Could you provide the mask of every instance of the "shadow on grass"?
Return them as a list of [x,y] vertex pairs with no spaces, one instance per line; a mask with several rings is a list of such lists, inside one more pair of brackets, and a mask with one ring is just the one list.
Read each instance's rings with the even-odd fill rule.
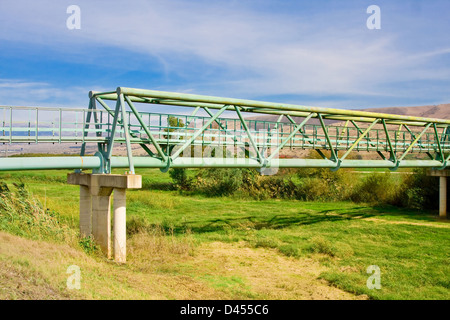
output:
[[363,206],[351,208],[322,210],[313,213],[300,211],[295,214],[279,214],[271,216],[245,216],[221,218],[213,218],[202,220],[188,220],[181,223],[169,226],[163,226],[164,229],[172,229],[175,234],[183,234],[188,229],[197,234],[201,234],[219,232],[225,232],[231,229],[238,231],[243,231],[267,229],[277,230],[304,225],[311,225],[319,223],[330,222],[349,221],[357,219],[364,219],[374,217],[398,217],[422,221],[437,221],[437,217],[430,212],[426,212],[415,210],[399,208],[391,206],[375,206],[373,207]]
[[194,233],[199,234],[219,232],[224,232],[231,229],[238,231],[242,231],[268,229],[277,230],[298,226],[327,222],[333,222],[357,219],[370,217],[375,215],[361,212],[349,212],[347,208],[345,213],[340,214],[333,210],[327,210],[323,212],[319,212],[312,214],[309,212],[299,212],[294,215],[274,215],[265,219],[262,217],[250,216],[231,218],[214,218],[198,221],[192,220],[185,221],[179,225],[163,226],[164,229],[173,229],[173,233],[180,234],[185,233],[188,228]]
[[369,213],[375,216],[382,217],[388,217],[390,216],[398,218],[402,218],[420,221],[429,221],[431,222],[438,221],[438,216],[437,211],[433,210],[422,210],[392,206],[388,205],[376,205],[371,207],[367,207]]

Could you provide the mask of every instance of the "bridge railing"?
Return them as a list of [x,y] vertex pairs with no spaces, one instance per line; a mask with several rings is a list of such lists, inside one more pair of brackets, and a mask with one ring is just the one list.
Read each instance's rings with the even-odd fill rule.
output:
[[[73,142],[82,143],[86,141],[97,143],[107,143],[112,125],[112,116],[104,110],[96,110],[98,121],[98,128],[87,128],[85,119],[88,109],[14,107],[0,106],[0,142],[17,143],[23,142],[30,143],[51,142],[56,143]],[[206,117],[144,112],[139,112],[142,118],[146,120],[146,126],[159,142],[171,145],[178,145],[192,137],[196,130],[203,125],[210,118]],[[213,143],[221,145],[245,145],[247,141],[246,133],[239,119],[217,118],[222,127],[212,124],[192,143],[206,145]],[[291,123],[256,120],[247,120],[250,133],[255,135],[262,134],[261,138],[256,143],[262,146],[278,146],[296,127]],[[320,125],[306,124],[302,133],[297,133],[286,143],[286,148],[314,149],[318,148],[327,150],[329,146],[326,142],[326,137]],[[357,128],[331,124],[327,126],[328,134],[337,150],[346,150],[363,134]],[[389,148],[385,130],[381,128],[374,129],[366,134],[364,138],[357,143],[354,151],[378,151],[387,152]],[[414,141],[415,137],[421,131],[411,132],[404,130],[400,131],[390,128],[388,132],[395,151],[405,151]],[[410,152],[436,152],[438,146],[435,133],[430,128],[414,145]],[[138,138],[131,141],[135,143],[140,143],[148,141],[148,135],[141,125],[132,120],[132,112],[127,111],[130,132],[137,134]],[[123,130],[123,126],[119,125],[115,133],[117,141],[125,142]],[[169,126],[168,117],[175,117],[179,123],[175,126]],[[443,150],[450,150],[450,140],[441,141]],[[442,138],[445,128],[441,128],[439,134]],[[101,133],[98,138],[94,133]],[[267,140],[270,135],[271,139]]]
[[[146,90],[119,88],[114,92],[90,93],[89,109],[0,106],[0,143],[82,143],[80,156],[85,156],[86,144],[97,144],[102,166],[99,172],[111,172],[114,144],[121,143],[127,146],[127,164],[134,173],[134,158],[131,145],[139,144],[153,160],[137,160],[141,163],[148,162],[148,166],[163,168],[185,164],[183,157],[195,158],[192,163],[201,163],[199,158],[212,157],[211,148],[216,149],[215,155],[220,154],[219,149],[235,149],[234,158],[243,157],[252,161],[252,166],[273,167],[280,156],[292,158],[282,165],[296,166],[312,165],[337,168],[342,167],[368,165],[396,168],[407,165],[445,168],[450,155],[449,120],[374,113],[360,111],[310,107],[254,101]],[[161,106],[191,108],[192,114],[183,114],[152,112],[149,108]],[[348,160],[355,151],[371,154],[364,163]],[[315,150],[323,158],[305,162],[303,150]],[[115,106],[108,105],[108,101],[115,101]],[[219,166],[228,166],[223,162],[219,162]]]

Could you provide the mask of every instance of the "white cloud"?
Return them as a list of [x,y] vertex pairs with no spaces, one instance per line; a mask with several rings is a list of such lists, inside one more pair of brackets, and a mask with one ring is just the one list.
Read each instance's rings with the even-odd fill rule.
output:
[[[437,69],[428,65],[433,58],[450,53],[448,48],[432,48],[412,54],[403,51],[397,44],[398,33],[381,30],[370,33],[365,29],[365,9],[351,14],[343,11],[326,11],[310,16],[300,13],[276,13],[258,10],[240,2],[134,1],[115,1],[113,5],[102,1],[76,1],[82,10],[81,30],[68,30],[65,25],[67,1],[46,1],[35,2],[1,2],[0,16],[0,39],[21,39],[27,42],[43,42],[50,46],[64,48],[61,50],[79,50],[90,61],[89,46],[110,46],[156,57],[163,66],[168,79],[171,74],[181,75],[189,80],[189,86],[176,84],[180,89],[215,94],[231,92],[235,95],[319,94],[403,95],[404,91],[382,89],[385,82],[398,82],[416,79],[444,79],[450,75],[449,65]],[[203,80],[206,67],[196,71],[191,64],[199,61],[215,70],[226,70],[226,74],[207,74]],[[37,93],[45,95],[47,88],[42,86]],[[149,67],[142,65],[143,70]],[[20,16],[20,21],[14,21]]]
[[11,105],[57,107],[78,107],[83,108],[87,107],[88,101],[88,93],[90,90],[99,91],[106,91],[106,88],[102,87],[93,88],[80,86],[74,86],[58,87],[52,84],[44,82],[29,82],[23,79],[0,79],[0,91],[1,105]]

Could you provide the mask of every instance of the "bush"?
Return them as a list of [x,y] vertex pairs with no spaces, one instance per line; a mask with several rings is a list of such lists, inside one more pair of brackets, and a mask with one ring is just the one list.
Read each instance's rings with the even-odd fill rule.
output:
[[351,196],[351,200],[357,202],[362,202],[374,204],[394,204],[397,197],[396,193],[397,189],[395,183],[391,177],[390,173],[381,174],[373,173],[364,179],[356,185]]
[[243,171],[245,169],[233,169],[211,168],[207,168],[199,171],[197,175],[197,183],[196,185],[199,191],[209,196],[224,196],[231,195],[242,187],[244,178]]
[[169,170],[169,174],[173,181],[174,185],[174,187],[180,190],[190,190],[192,185],[192,180],[188,178],[185,168],[173,168]]
[[437,209],[439,201],[439,185],[437,177],[427,176],[427,169],[415,169],[413,175],[406,175],[403,179],[400,189],[397,196],[397,205],[417,209]]
[[317,200],[326,201],[334,201],[347,200],[352,191],[354,181],[353,174],[344,169],[340,169],[336,171],[332,171],[327,168],[305,168],[298,171],[297,175],[301,182],[300,181],[299,189],[297,193],[300,199],[311,201]]
[[436,177],[427,176],[427,169],[416,169],[413,174],[395,178],[388,171],[384,174],[376,173],[366,176],[355,174],[343,169],[334,172],[327,168],[309,168],[281,170],[278,175],[268,176],[261,176],[256,169],[228,169],[209,168],[199,170],[195,179],[189,179],[185,169],[171,169],[170,174],[174,182],[174,186],[180,190],[193,190],[208,196],[228,196],[237,194],[241,197],[249,197],[260,200],[273,198],[282,199],[296,199],[310,201],[350,201],[374,204],[387,204],[416,209],[436,209],[438,202],[438,183]]
[[260,200],[272,198],[295,199],[297,198],[297,188],[294,182],[289,178],[285,178],[277,176],[260,176],[255,179],[251,184],[245,184],[243,192],[252,197]]

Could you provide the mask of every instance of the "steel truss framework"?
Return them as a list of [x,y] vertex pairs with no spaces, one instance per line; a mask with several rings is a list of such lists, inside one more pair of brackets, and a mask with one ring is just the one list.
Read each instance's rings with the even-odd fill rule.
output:
[[[66,157],[62,160],[49,160],[45,163],[23,159],[14,163],[8,159],[0,160],[2,170],[23,169],[60,168],[91,169],[99,173],[110,173],[113,167],[129,168],[130,173],[134,173],[136,167],[154,167],[165,171],[172,167],[247,167],[261,169],[279,167],[324,167],[336,170],[340,168],[373,167],[389,168],[395,170],[400,167],[422,167],[445,169],[450,158],[449,120],[314,107],[168,92],[119,87],[115,92],[90,92],[89,109],[68,109],[3,107],[4,113],[0,137],[0,141],[5,143],[78,142],[82,144],[80,157]],[[169,114],[142,112],[142,103],[148,109],[149,105],[187,107],[193,111],[188,115],[174,115],[176,124],[168,120]],[[288,158],[280,158],[281,153],[291,148],[316,150],[320,155],[321,159],[305,159],[295,153]],[[36,115],[36,120],[16,124],[13,120],[13,114],[19,110],[28,110]],[[52,127],[39,124],[39,112],[54,112]],[[376,155],[369,160],[359,160],[349,159],[354,151],[362,151]],[[113,157],[114,146],[118,142],[126,145],[127,157]],[[98,143],[96,157],[85,156],[86,143]],[[63,112],[79,113],[81,121],[63,122]],[[145,150],[146,156],[133,157],[132,144],[138,144]],[[255,120],[254,116],[262,115],[275,116],[275,121]],[[198,116],[200,109],[208,116]],[[115,106],[108,105],[108,101],[115,101]]]

